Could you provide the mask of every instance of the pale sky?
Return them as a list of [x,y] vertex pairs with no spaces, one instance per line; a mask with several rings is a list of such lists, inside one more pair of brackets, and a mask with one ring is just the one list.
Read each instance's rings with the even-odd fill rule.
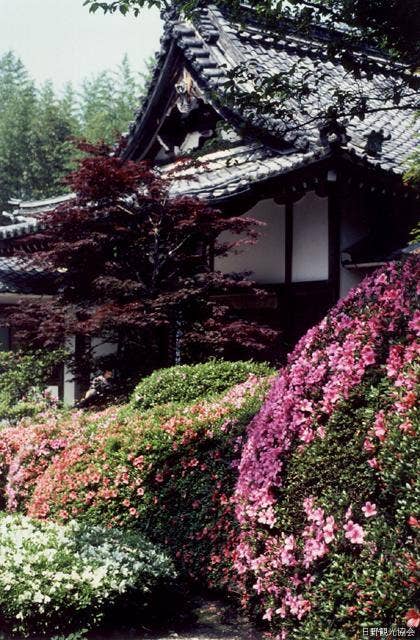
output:
[[133,71],[144,71],[144,61],[158,50],[161,24],[158,12],[154,10],[144,10],[139,17],[116,15],[105,15],[99,10],[94,14],[89,14],[87,7],[83,7],[83,0],[0,0],[0,55],[11,49],[22,59],[31,76],[39,83],[51,78],[57,88],[61,88],[69,80],[76,85],[84,78],[104,69],[114,68],[120,63],[124,53],[128,54]]

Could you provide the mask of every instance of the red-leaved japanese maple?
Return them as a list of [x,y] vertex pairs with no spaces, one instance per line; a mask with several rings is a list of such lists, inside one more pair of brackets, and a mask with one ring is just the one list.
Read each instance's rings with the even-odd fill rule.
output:
[[[252,241],[257,235],[255,221],[241,217],[227,217],[196,198],[171,195],[172,177],[163,176],[147,163],[125,162],[111,155],[107,147],[93,147],[85,144],[81,146],[88,154],[67,180],[76,196],[46,215],[44,229],[14,245],[16,250],[30,252],[32,260],[56,274],[57,294],[50,300],[23,306],[13,312],[10,320],[21,339],[47,347],[75,334],[118,344],[112,365],[123,375],[148,371],[154,367],[172,363],[175,359],[187,361],[203,359],[211,355],[237,356],[262,354],[276,336],[272,330],[254,325],[235,316],[225,301],[230,294],[245,292],[258,296],[265,295],[240,275],[226,275],[212,269],[213,256],[226,255],[246,237]],[[237,234],[238,241],[217,244],[217,239],[224,230]],[[88,361],[92,354],[87,349]]]

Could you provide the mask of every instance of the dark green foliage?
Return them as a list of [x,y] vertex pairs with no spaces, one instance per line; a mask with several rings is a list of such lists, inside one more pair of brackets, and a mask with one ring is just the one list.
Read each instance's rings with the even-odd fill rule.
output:
[[224,391],[235,384],[245,381],[249,375],[253,374],[259,376],[269,375],[272,371],[268,365],[251,361],[240,361],[234,362],[212,359],[206,363],[194,365],[182,365],[156,371],[141,381],[134,390],[131,401],[133,408],[140,410],[146,410],[155,406],[170,403],[190,403],[196,400],[206,398]]
[[195,432],[187,428],[183,435],[181,431],[162,449],[149,477],[147,495],[148,503],[147,518],[139,520],[140,528],[156,542],[167,545],[188,577],[199,584],[225,592],[232,586],[232,562],[238,530],[234,516],[234,507],[231,500],[237,477],[236,471],[246,427],[260,408],[263,394],[267,387],[263,385],[254,395],[250,395],[237,409],[232,408],[226,417],[217,418],[217,406],[215,406],[215,417],[198,426]]
[[302,509],[302,502],[307,495],[322,496],[327,513],[334,504],[334,511],[338,510],[344,513],[349,503],[369,500],[375,485],[373,470],[367,465],[368,455],[362,447],[365,434],[363,427],[373,415],[372,407],[361,405],[360,389],[335,412],[328,423],[325,437],[317,439],[301,452],[295,451],[285,469],[284,488],[279,497],[281,521],[291,534],[304,525],[305,518]]

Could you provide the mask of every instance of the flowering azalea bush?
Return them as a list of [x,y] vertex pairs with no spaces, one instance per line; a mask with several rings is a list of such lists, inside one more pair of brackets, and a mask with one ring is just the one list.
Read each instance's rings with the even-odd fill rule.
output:
[[182,365],[159,370],[142,380],[136,387],[132,396],[132,406],[140,410],[145,410],[158,405],[178,402],[191,403],[200,398],[205,398],[212,394],[219,394],[236,384],[245,381],[250,374],[261,376],[270,374],[270,369],[266,364],[249,361],[238,361],[234,362],[213,359],[205,363],[196,365]]
[[6,509],[12,511],[23,509],[30,498],[36,482],[55,456],[67,446],[69,441],[93,428],[99,418],[103,421],[106,416],[115,415],[117,408],[112,408],[96,413],[85,414],[81,411],[68,411],[48,408],[34,417],[22,419],[18,424],[3,429],[0,444],[0,481],[1,485],[0,500],[0,509]]
[[9,456],[9,466],[6,472],[7,506],[26,510],[31,517],[67,521],[74,518],[91,522],[139,529],[156,541],[165,544],[192,578],[203,579],[209,584],[220,586],[229,580],[230,556],[235,544],[236,532],[232,507],[230,501],[236,479],[242,439],[246,426],[260,407],[271,380],[270,376],[252,375],[222,394],[188,405],[172,404],[162,405],[141,413],[129,405],[120,410],[112,408],[92,416],[74,413],[63,425],[63,430],[58,437],[53,424],[40,426],[30,445],[21,444],[14,456]]
[[152,544],[138,534],[89,526],[85,527],[73,521],[64,526],[49,522],[34,521],[22,515],[4,515],[0,515],[0,627],[32,637],[46,634],[50,635],[57,631],[90,626],[103,618],[106,607],[107,614],[117,607],[143,609],[163,584],[170,584],[176,576],[172,561]]
[[257,612],[279,639],[302,640],[312,637],[344,640],[362,632],[362,627],[400,627],[420,621],[412,605],[416,583],[415,539],[419,526],[415,513],[419,498],[417,467],[420,456],[415,431],[418,424],[416,401],[416,381],[419,372],[418,341],[420,314],[416,307],[416,287],[419,260],[411,259],[401,264],[392,264],[371,276],[337,305],[323,321],[302,338],[272,386],[269,397],[249,427],[239,469],[239,478],[235,493],[236,513],[242,531],[235,552],[235,567],[243,594],[243,602]]

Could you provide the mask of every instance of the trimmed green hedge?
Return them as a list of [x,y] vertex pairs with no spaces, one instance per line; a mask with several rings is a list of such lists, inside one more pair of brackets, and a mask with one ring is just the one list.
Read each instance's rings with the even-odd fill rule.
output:
[[237,468],[246,427],[261,405],[271,381],[270,376],[258,377],[252,376],[218,396],[189,405],[165,404],[141,413],[129,406],[118,412],[109,409],[94,420],[74,423],[72,436],[45,468],[40,467],[40,475],[36,478],[33,492],[29,490],[28,514],[38,518],[57,518],[64,521],[75,517],[85,521],[139,529],[153,541],[163,544],[172,551],[180,566],[192,578],[216,587],[223,587],[230,580],[231,557],[235,544],[236,529],[233,508],[230,503],[237,476]]
[[234,385],[245,381],[249,375],[264,376],[269,375],[272,371],[267,364],[250,361],[241,361],[233,362],[213,359],[204,364],[190,365],[182,365],[156,371],[141,381],[134,390],[131,401],[132,407],[141,410],[146,410],[158,405],[169,403],[188,403],[222,393]]

